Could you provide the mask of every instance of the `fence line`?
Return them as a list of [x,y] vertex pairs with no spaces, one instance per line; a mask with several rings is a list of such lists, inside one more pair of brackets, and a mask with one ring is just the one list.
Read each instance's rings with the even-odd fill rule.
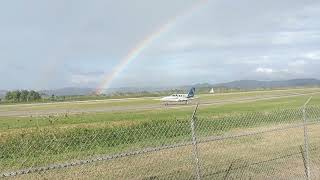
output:
[[[46,152],[51,143],[55,144],[50,148],[58,146],[63,151],[57,151],[57,155],[63,155],[65,148],[73,148],[78,146],[72,146],[72,142],[66,145],[56,144],[48,137],[49,145],[41,150],[47,153],[43,157],[48,159],[41,159],[41,156],[34,156],[28,151],[33,151],[34,145],[27,139],[23,140],[21,144],[31,146],[23,153],[24,159],[23,165],[19,164],[19,168],[6,170],[2,170],[0,163],[0,178],[11,177],[15,177],[21,175],[44,172],[61,169],[77,167],[84,165],[93,164],[97,162],[109,162],[128,157],[132,157],[185,147],[192,148],[192,155],[186,155],[192,160],[192,164],[194,171],[190,170],[192,177],[198,180],[207,177],[217,175],[223,179],[232,179],[232,173],[243,169],[241,177],[243,176],[245,168],[270,162],[284,159],[300,155],[298,159],[301,163],[301,171],[305,170],[302,175],[308,180],[312,178],[314,167],[311,161],[312,153],[320,149],[320,146],[309,146],[315,144],[310,137],[314,127],[312,125],[320,125],[320,108],[307,107],[312,98],[311,96],[303,106],[291,111],[277,111],[273,114],[263,113],[248,114],[251,116],[237,116],[239,117],[229,116],[225,119],[221,119],[223,124],[216,125],[216,120],[202,121],[197,117],[199,104],[197,104],[194,110],[190,121],[177,121],[177,124],[165,124],[165,126],[161,126],[151,135],[147,131],[147,134],[155,138],[154,143],[151,139],[143,139],[151,142],[143,145],[139,148],[131,149],[126,152],[118,150],[113,154],[104,153],[109,151],[94,152],[94,155],[83,157],[68,157],[69,160],[59,160],[63,163],[56,163],[48,158],[51,154]],[[223,164],[218,162],[210,166],[213,170],[206,174],[205,168],[206,159],[200,156],[206,153],[201,151],[202,145],[211,142],[220,142],[211,144],[215,145],[230,139],[232,140],[245,137],[251,137],[263,134],[271,133],[286,132],[292,140],[289,133],[297,131],[290,129],[298,129],[299,134],[303,129],[303,143],[302,140],[302,134],[297,137],[302,141],[291,146],[282,146],[286,151],[275,156],[275,152],[280,152],[279,149],[270,149],[261,159],[259,154],[254,159],[239,157],[232,157],[232,150],[229,158],[222,159]],[[81,140],[85,144],[98,139],[99,147],[107,147],[102,144],[108,141],[97,136],[104,137],[104,135],[94,133],[89,136],[82,134],[85,139],[80,136],[77,139],[72,136],[71,140]],[[230,131],[226,127],[231,126],[230,130],[235,127],[255,127],[255,122],[247,126],[240,123],[240,126],[236,123],[244,121],[250,123],[255,121],[256,119],[258,123],[271,121],[270,126],[257,126],[257,129],[243,129],[238,133]],[[133,129],[135,138],[143,138],[146,132],[144,128],[153,130],[154,126],[142,126],[142,129]],[[120,139],[126,136],[119,136],[111,142],[117,145],[119,139],[123,140],[125,145],[133,145],[136,141],[131,142],[130,139]],[[46,160],[47,163],[42,166],[35,163],[29,166],[24,164],[27,160],[33,163],[31,158],[35,158],[36,162],[40,160]],[[181,131],[181,133],[166,136],[161,134],[164,130],[166,133],[169,128],[174,131]],[[210,134],[212,130],[226,130],[223,135]],[[9,157],[13,159],[18,156],[8,156],[0,154],[0,159]],[[285,123],[288,119],[290,123],[275,124],[280,120]],[[0,151],[3,152],[11,152],[11,145],[8,151]],[[227,156],[222,153],[218,158]],[[64,136],[60,139],[66,138],[66,143],[69,139]],[[236,163],[243,160],[244,164]],[[125,132],[122,128],[119,134]],[[78,152],[88,150],[84,148]],[[293,151],[287,151],[293,147]],[[22,167],[30,167],[23,170]],[[166,173],[159,175],[164,177]],[[295,149],[297,147],[301,148],[299,150]],[[12,171],[10,172],[1,172],[2,171]],[[234,119],[236,121],[229,121]],[[219,151],[212,151],[215,153]],[[168,138],[163,140],[162,138]]]
[[[311,125],[320,124],[320,120],[315,122],[300,123],[298,124],[285,126],[283,127],[275,128],[259,131],[244,133],[239,134],[235,135],[217,136],[212,136],[205,139],[197,140],[195,134],[193,135],[194,139],[189,142],[179,143],[171,145],[167,145],[154,148],[147,148],[137,151],[123,153],[112,155],[102,155],[98,157],[94,158],[76,161],[50,165],[36,168],[32,168],[15,171],[6,173],[0,173],[0,177],[13,177],[15,176],[42,172],[51,170],[60,169],[78,166],[89,164],[102,161],[108,161],[121,158],[149,153],[156,152],[169,149],[173,149],[181,147],[189,146],[193,146],[198,144],[224,140],[250,136],[267,133],[283,131],[291,129],[303,127]],[[197,178],[202,177],[202,175],[200,174],[199,151],[197,147],[194,152],[195,153],[194,157],[199,160],[196,160],[196,166],[195,164],[197,174]],[[192,121],[193,127],[195,124],[195,115]],[[198,175],[199,172],[199,177]]]
[[24,169],[22,170],[0,174],[0,177],[9,177],[27,174],[46,171],[50,170],[59,169],[77,166],[84,165],[101,161],[107,161],[121,158],[139,155],[147,153],[155,152],[165,150],[177,148],[186,146],[191,145],[194,143],[192,142],[184,142],[186,143],[181,143],[177,144],[164,146],[153,148],[146,148],[139,151],[135,151],[123,153],[112,155],[104,155],[94,158],[89,159],[63,163],[58,164],[54,164],[46,166],[35,168]]
[[[218,174],[225,173],[237,170],[242,169],[249,167],[253,165],[257,165],[270,162],[273,161],[284,159],[286,159],[286,158],[298,155],[300,155],[300,153],[303,157],[304,151],[305,150],[299,151],[301,152],[297,152],[288,154],[274,158],[262,161],[256,162],[250,164],[246,164],[235,168],[233,168],[229,170],[229,168],[225,170],[218,171],[210,174],[204,175],[204,177],[205,177]],[[311,149],[312,151],[319,150],[319,147],[316,147]],[[231,163],[233,165],[236,160]]]
[[198,147],[197,142],[198,144],[195,130],[195,127],[196,115],[198,108],[199,104],[197,104],[192,116],[191,121],[191,126],[192,136],[193,152],[195,161],[195,165],[196,173],[197,180],[200,180],[201,174],[200,169],[199,154]]
[[303,107],[303,113],[304,129],[304,145],[305,151],[303,152],[305,152],[304,156],[305,162],[305,166],[306,176],[308,180],[310,180],[310,168],[309,151],[309,144],[308,131],[306,123],[307,123],[306,110],[307,105],[308,105],[312,98],[312,95],[305,103]]
[[305,125],[309,126],[310,125],[320,124],[320,120],[319,122],[311,122],[304,124],[306,123],[301,123],[293,125],[290,125],[282,127],[269,129],[260,131],[256,131],[247,133],[242,133],[235,135],[218,136],[214,136],[208,137],[203,140],[199,140],[198,143],[204,143],[216,141],[220,141],[230,139],[240,138],[243,137],[257,135],[261,134],[274,132],[283,131],[296,128],[304,127]]

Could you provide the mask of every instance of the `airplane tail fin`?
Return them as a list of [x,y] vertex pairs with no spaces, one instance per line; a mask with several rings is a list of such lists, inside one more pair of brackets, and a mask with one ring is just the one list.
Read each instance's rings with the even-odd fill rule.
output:
[[194,97],[195,93],[195,88],[193,88],[195,87],[191,88],[189,92],[187,97],[189,98]]

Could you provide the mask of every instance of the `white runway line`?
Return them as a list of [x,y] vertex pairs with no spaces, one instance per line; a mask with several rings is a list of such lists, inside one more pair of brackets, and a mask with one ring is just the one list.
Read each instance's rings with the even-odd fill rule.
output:
[[[17,104],[1,105],[0,103],[0,108],[3,107],[16,107],[35,106],[50,105],[69,104],[95,104],[113,102],[124,102],[134,100],[157,100],[161,98],[155,97],[139,97],[137,98],[129,98],[111,99],[93,100],[79,101],[75,101],[57,102],[39,103],[21,104]],[[208,96],[209,97],[216,96],[231,95],[242,94],[259,93],[257,92],[264,93],[279,92],[283,92],[290,91],[291,93],[300,93],[298,92],[291,92],[292,91],[297,91],[306,90],[304,91],[320,90],[319,88],[298,88],[296,89],[284,89],[265,91],[253,91],[241,92],[227,93],[209,94],[203,94],[202,97],[204,97]]]
[[[0,111],[0,116],[6,117],[11,116],[11,117],[32,116],[40,116],[65,114],[66,113],[71,114],[92,113],[115,112],[131,112],[148,110],[152,110],[175,109],[180,109],[193,107],[194,104],[174,106],[163,106],[159,104],[152,104],[148,105],[141,105],[137,106],[131,105],[126,106],[108,107],[102,107],[94,109],[78,109],[70,110],[66,109],[58,110],[40,110],[26,111],[28,110],[22,111]],[[200,106],[206,106],[223,105],[235,103],[243,103],[259,101],[286,98],[304,96],[319,94],[320,92],[314,92],[310,93],[296,93],[289,95],[278,95],[269,97],[265,95],[265,97],[262,96],[258,97],[249,97],[237,99],[230,100],[212,101],[200,101]]]

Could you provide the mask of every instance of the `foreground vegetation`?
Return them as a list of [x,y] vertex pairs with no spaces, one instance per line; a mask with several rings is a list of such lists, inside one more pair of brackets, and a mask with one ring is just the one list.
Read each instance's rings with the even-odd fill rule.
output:
[[[0,117],[0,171],[44,165],[50,163],[69,161],[73,159],[83,159],[87,157],[102,154],[111,154],[138,149],[145,147],[152,147],[186,141],[190,141],[190,117],[194,107],[187,107],[189,108],[177,109],[146,110],[135,112],[119,112],[79,114],[75,115],[64,114],[57,116],[15,117]],[[219,106],[201,106],[198,113],[198,120],[197,133],[202,137],[214,135],[220,135],[232,131],[257,127],[262,127],[278,124],[286,124],[296,122],[300,122],[302,116],[300,107],[302,106],[309,96],[300,96],[298,97],[259,101],[248,103],[242,103],[230,104]],[[316,105],[320,103],[320,95],[315,95],[310,105]],[[241,94],[241,96],[248,96],[248,94]]]

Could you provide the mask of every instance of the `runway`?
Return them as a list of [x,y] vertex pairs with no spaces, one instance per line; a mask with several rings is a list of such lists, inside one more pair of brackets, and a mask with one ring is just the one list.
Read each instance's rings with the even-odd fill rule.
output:
[[[243,97],[238,97],[227,99],[220,100],[201,98],[195,100],[191,103],[186,105],[184,104],[180,104],[165,106],[159,102],[155,100],[151,102],[144,104],[135,104],[133,101],[130,105],[116,106],[108,106],[104,107],[103,105],[95,107],[72,107],[72,105],[77,104],[81,104],[86,105],[99,103],[106,102],[127,101],[134,100],[150,100],[153,98],[133,98],[117,100],[116,99],[110,100],[86,101],[72,102],[50,103],[40,104],[36,104],[8,105],[4,105],[0,106],[0,116],[5,117],[20,117],[43,116],[47,115],[72,114],[90,113],[107,112],[130,112],[150,110],[173,109],[180,109],[189,108],[193,107],[197,102],[202,106],[216,106],[237,103],[244,103],[269,100],[285,98],[304,96],[310,96],[320,94],[320,92],[296,93],[291,92],[291,93],[280,94],[276,95],[262,95]],[[46,109],[36,108],[42,106],[49,105],[53,108]],[[66,108],[60,108],[54,107],[59,105],[64,104]],[[71,104],[69,109],[68,104]]]

